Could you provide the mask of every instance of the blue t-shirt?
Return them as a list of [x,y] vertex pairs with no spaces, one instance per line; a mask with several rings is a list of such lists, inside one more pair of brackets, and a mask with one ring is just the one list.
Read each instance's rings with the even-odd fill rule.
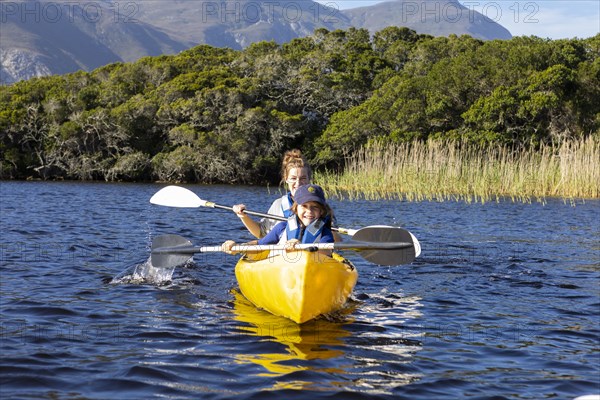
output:
[[[265,236],[258,240],[258,245],[277,244],[284,233],[287,225],[287,221],[281,221]],[[333,243],[334,239],[333,234],[329,226],[325,226],[322,231],[321,236],[320,243]]]

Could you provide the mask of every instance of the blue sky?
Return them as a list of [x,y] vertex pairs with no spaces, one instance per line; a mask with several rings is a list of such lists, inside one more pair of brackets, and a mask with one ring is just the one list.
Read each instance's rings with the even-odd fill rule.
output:
[[[539,37],[555,39],[579,37],[584,38],[594,36],[600,32],[600,0],[464,0],[460,0],[461,4],[468,8],[481,13],[499,23],[511,32],[513,36],[534,35]],[[384,1],[382,0],[315,0],[321,3],[341,9],[345,9],[371,5]],[[413,0],[418,4],[423,0]]]

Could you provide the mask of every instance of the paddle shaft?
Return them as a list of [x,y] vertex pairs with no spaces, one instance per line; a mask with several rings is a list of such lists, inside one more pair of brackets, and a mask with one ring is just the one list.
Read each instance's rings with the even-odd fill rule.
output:
[[[288,219],[284,218],[286,217],[269,214],[251,211],[249,210],[244,210],[244,213],[255,216],[271,219],[282,221],[286,221]],[[233,207],[230,207],[217,204],[213,202],[207,201],[205,203],[206,208],[207,207],[215,208],[233,211]]]
[[[413,243],[402,242],[380,243],[354,242],[345,242],[343,243],[324,243],[302,244],[296,244],[295,250],[359,250],[393,250],[409,248],[413,246]],[[194,246],[176,246],[172,247],[152,248],[152,254],[191,254],[211,252],[223,252],[222,246],[204,246],[200,247]],[[278,250],[283,250],[287,248],[282,245],[234,245],[230,251],[237,252],[252,253],[265,251]]]
[[[381,265],[396,265],[407,264],[413,261],[415,257],[415,248],[410,233],[400,228],[380,228],[368,227],[362,229],[355,234],[356,239],[345,242],[325,243],[296,244],[295,249],[312,251],[323,250],[353,250],[357,252],[366,260]],[[156,267],[170,267],[186,263],[195,253],[218,252],[224,252],[222,246],[195,247],[188,239],[178,235],[170,234],[156,237],[152,242],[151,263]],[[233,246],[231,250],[237,252],[246,253],[288,249],[287,244],[255,245],[243,244]]]
[[[271,214],[263,213],[247,210],[242,211],[246,214],[260,217],[270,219],[282,221],[287,221],[287,218]],[[208,201],[204,201],[204,206],[208,207],[234,211],[232,207],[225,206],[217,204],[213,202]],[[338,227],[331,227],[332,231],[335,231],[344,234],[353,235],[357,230]]]

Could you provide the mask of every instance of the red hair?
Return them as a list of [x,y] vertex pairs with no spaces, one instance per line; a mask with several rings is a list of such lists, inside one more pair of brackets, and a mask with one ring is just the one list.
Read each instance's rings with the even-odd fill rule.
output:
[[289,173],[292,169],[297,168],[303,168],[307,169],[308,173],[309,181],[312,177],[312,171],[307,161],[299,149],[293,149],[285,152],[283,157],[281,171],[282,184],[286,181]]

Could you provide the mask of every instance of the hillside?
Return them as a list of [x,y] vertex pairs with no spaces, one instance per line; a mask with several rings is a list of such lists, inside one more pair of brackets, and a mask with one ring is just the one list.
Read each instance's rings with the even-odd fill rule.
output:
[[[510,33],[498,24],[477,13],[470,13],[455,0],[429,0],[418,3],[399,0],[348,10],[337,10],[309,0],[269,2],[258,2],[249,0],[210,2],[183,0],[151,0],[140,2],[117,2],[106,0],[89,3],[63,2],[41,0],[35,1],[2,3],[2,23],[0,29],[0,81],[5,84],[37,76],[66,73],[81,70],[89,71],[105,64],[134,61],[145,56],[177,53],[198,44],[243,49],[255,42],[272,40],[281,43],[312,34],[318,28],[333,30],[354,27],[368,29],[372,34],[388,26],[406,26],[420,33],[442,36],[467,34],[483,40],[511,38]],[[440,9],[439,18],[433,17],[424,10]]]
[[[543,143],[550,150],[564,142],[581,143],[600,134],[600,34],[593,38],[554,41],[533,37],[517,37],[510,40],[485,41],[467,36],[432,37],[406,28],[388,27],[372,36],[366,28],[330,31],[318,28],[313,35],[285,43],[261,42],[240,50],[200,45],[174,55],[146,57],[132,63],[116,63],[87,72],[82,71],[27,80],[0,87],[0,179],[60,179],[226,183],[276,183],[280,156],[285,149],[300,147],[316,170],[339,171],[352,154],[375,143],[387,146],[429,141],[452,142],[478,149],[503,147],[507,155],[526,150],[536,154]],[[596,149],[586,157],[595,161]],[[458,163],[458,175],[466,171]],[[571,163],[571,158],[560,158],[561,162]],[[480,159],[481,166],[487,166],[485,157]]]
[[482,40],[502,39],[506,40],[512,37],[509,31],[497,23],[477,12],[470,10],[462,5],[456,0],[439,1],[433,0],[417,2],[411,1],[396,0],[381,3],[368,7],[363,7],[347,10],[342,13],[350,20],[350,25],[359,28],[366,28],[372,33],[379,31],[389,26],[402,26],[407,27],[421,34],[429,34],[435,36],[447,36],[451,34],[461,35],[466,34]]

